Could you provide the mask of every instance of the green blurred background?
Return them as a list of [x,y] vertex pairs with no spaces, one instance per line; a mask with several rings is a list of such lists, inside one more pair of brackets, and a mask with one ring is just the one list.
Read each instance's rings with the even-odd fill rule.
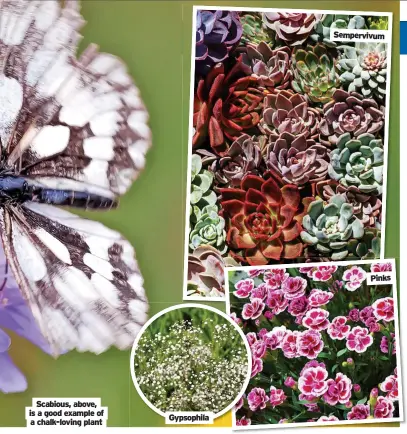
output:
[[[140,267],[145,279],[145,287],[151,304],[151,315],[182,301],[183,256],[185,218],[185,198],[187,167],[190,59],[192,33],[192,6],[201,4],[223,6],[325,9],[393,12],[393,45],[387,210],[386,257],[399,257],[399,12],[399,2],[393,1],[220,1],[114,1],[84,0],[82,4],[82,12],[88,23],[83,30],[82,48],[91,42],[97,43],[102,50],[119,56],[125,60],[138,85],[150,113],[153,136],[153,147],[148,155],[146,169],[122,201],[119,209],[103,214],[87,214],[124,234],[135,246]],[[103,406],[109,406],[108,426],[161,426],[165,421],[144,404],[132,385],[129,370],[130,351],[122,352],[113,349],[99,356],[72,352],[54,360],[24,340],[13,335],[11,354],[15,362],[27,376],[29,387],[24,394],[0,395],[0,426],[25,426],[25,407],[31,405],[32,397],[101,397]],[[229,416],[220,423],[230,424]],[[223,302],[215,306],[224,309]]]

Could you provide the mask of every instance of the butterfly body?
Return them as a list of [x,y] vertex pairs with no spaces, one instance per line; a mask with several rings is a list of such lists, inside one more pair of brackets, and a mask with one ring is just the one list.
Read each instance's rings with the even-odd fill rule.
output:
[[138,332],[147,319],[148,305],[141,276],[132,245],[117,232],[95,221],[84,219],[59,207],[61,206],[109,210],[117,205],[119,196],[128,190],[145,164],[145,154],[151,145],[151,132],[148,126],[148,114],[137,89],[124,64],[115,56],[99,52],[94,44],[84,50],[78,59],[76,52],[80,35],[78,30],[83,24],[77,1],[0,0],[0,233],[5,255],[23,296],[55,356],[71,349],[100,353],[112,346],[122,349],[130,348]]
[[81,191],[54,189],[31,184],[29,180],[22,176],[13,176],[9,175],[5,176],[0,176],[0,205],[6,203],[21,204],[28,201],[64,206],[70,206],[87,209],[110,209],[117,206],[116,200],[99,195]]

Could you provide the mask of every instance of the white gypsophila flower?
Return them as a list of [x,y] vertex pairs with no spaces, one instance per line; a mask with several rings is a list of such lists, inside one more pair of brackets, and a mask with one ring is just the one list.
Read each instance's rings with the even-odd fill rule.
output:
[[135,373],[141,389],[148,400],[155,406],[163,411],[210,411],[217,413],[228,406],[235,398],[242,388],[247,371],[247,357],[243,341],[232,325],[225,323],[215,325],[213,319],[207,318],[198,327],[191,321],[179,321],[170,326],[167,333],[162,331],[153,335],[146,334],[140,339],[136,353],[135,362]]

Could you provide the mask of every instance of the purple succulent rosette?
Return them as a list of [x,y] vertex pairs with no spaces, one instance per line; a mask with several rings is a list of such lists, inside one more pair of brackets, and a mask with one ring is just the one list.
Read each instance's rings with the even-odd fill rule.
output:
[[398,354],[397,315],[392,283],[380,285],[368,284],[368,273],[395,272],[392,263],[368,261],[369,263],[344,265],[330,263],[268,268],[259,268],[240,271],[236,268],[228,272],[230,308],[229,313],[245,334],[252,353],[252,373],[250,382],[241,400],[235,409],[237,426],[285,424],[308,424],[326,422],[381,420],[386,421],[399,419],[402,398],[398,387],[400,379]]
[[238,12],[226,11],[222,11],[198,10],[196,20],[196,41],[195,56],[197,72],[204,76],[209,70],[211,66],[227,58],[232,47],[239,42],[243,31]]
[[0,391],[4,393],[13,393],[26,391],[27,386],[27,382],[23,373],[16,367],[8,353],[11,343],[11,339],[8,335],[5,330],[10,330],[22,337],[28,340],[45,352],[50,354],[51,350],[40,332],[31,312],[27,306],[21,294],[17,284],[10,270],[6,270],[6,266],[4,254],[2,248],[0,248],[0,352]]

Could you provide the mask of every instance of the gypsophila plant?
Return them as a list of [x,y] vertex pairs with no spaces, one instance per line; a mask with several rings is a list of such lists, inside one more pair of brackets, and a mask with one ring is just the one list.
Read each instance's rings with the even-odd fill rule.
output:
[[234,401],[242,389],[248,371],[248,357],[245,345],[239,333],[225,318],[209,310],[198,308],[184,308],[168,312],[152,323],[143,334],[136,349],[134,367],[137,380],[141,390],[149,402],[163,412],[188,411],[208,411],[218,413]]

